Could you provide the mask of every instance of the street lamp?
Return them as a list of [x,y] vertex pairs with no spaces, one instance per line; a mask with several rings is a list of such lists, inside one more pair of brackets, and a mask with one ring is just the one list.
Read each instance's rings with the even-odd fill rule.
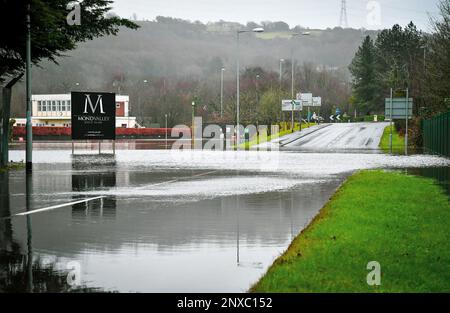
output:
[[282,88],[282,68],[283,70],[282,66],[285,61],[284,59],[280,59],[279,62],[279,78],[280,92]]
[[167,134],[167,130],[168,126],[167,119],[168,115],[166,113],[165,116],[165,147],[167,151],[167,136],[168,138]]
[[256,93],[256,123],[258,127],[259,121],[258,115],[259,105],[259,83],[260,75],[258,74],[257,73],[255,81]]
[[[293,57],[294,49],[292,44],[291,46],[291,76],[292,74],[291,81],[291,98],[293,102],[294,100],[294,73],[295,69]],[[300,33],[293,33],[291,37],[291,38],[299,36],[309,36],[310,34],[310,32],[304,32]],[[291,124],[291,128],[293,132],[294,124],[294,104],[292,107]],[[299,128],[301,132],[301,114],[300,116],[300,123]]]
[[220,99],[220,115],[222,119],[223,117],[223,90],[224,76],[225,68],[222,68],[221,71],[221,82]]
[[194,135],[195,137],[194,124],[195,118],[195,114],[194,109],[195,111],[195,101],[192,101],[191,106],[192,104],[192,130],[191,134],[192,138],[192,149],[194,149],[195,140]]
[[237,83],[237,87],[236,108],[236,125],[237,147],[239,148],[240,139],[239,128],[239,112],[240,106],[239,108],[240,102],[240,80],[239,82],[240,74],[240,70],[239,49],[239,44],[240,34],[244,33],[248,33],[252,32],[256,33],[260,33],[264,32],[264,28],[255,28],[251,30],[238,30],[237,33],[237,63],[236,61],[237,67],[236,73],[237,79],[236,78]]
[[[144,123],[143,122],[142,111],[142,107],[140,93],[138,89],[138,111],[140,112],[138,112],[140,120],[140,122]],[[149,83],[150,82],[146,79],[145,79],[141,82],[143,82],[143,85],[145,85]]]

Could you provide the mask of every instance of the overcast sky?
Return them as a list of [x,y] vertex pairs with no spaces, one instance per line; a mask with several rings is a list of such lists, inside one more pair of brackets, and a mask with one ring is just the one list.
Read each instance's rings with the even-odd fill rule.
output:
[[[129,18],[135,13],[139,20],[143,19],[152,20],[159,15],[185,19],[193,21],[197,20],[204,22],[223,20],[244,23],[248,21],[284,21],[292,27],[299,25],[312,28],[332,28],[339,25],[341,6],[341,0],[114,0],[113,11],[123,17]],[[437,6],[439,0],[347,0],[347,8],[348,26],[355,28],[377,29],[390,27],[396,23],[404,25],[412,20],[418,27],[424,30],[429,30],[429,16],[436,16],[438,11]]]

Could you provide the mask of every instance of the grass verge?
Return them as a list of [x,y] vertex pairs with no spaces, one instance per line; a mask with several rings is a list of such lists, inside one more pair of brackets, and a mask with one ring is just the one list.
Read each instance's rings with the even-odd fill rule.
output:
[[[292,243],[286,252],[274,262],[265,275],[251,288],[251,292],[450,292],[450,243],[449,239],[450,227],[450,212],[449,197],[430,179],[383,171],[362,171],[349,178],[312,222]],[[381,266],[381,286],[368,286],[366,278],[370,271],[365,268],[370,261],[378,261]]]
[[[250,141],[240,144],[240,148],[245,150],[249,149],[253,146],[267,142],[271,141],[272,139],[281,137],[292,133],[292,129],[281,129],[279,133],[274,136],[268,136],[265,138],[258,136],[255,135]],[[316,123],[302,123],[302,129],[305,129],[310,127],[316,125]],[[294,129],[294,131],[299,131],[299,125],[300,124],[296,123]]]
[[13,163],[9,163],[6,167],[0,167],[0,172],[4,172],[10,170],[16,170],[23,169],[25,168],[25,164],[22,162],[23,163],[19,163],[11,162]]
[[[400,136],[397,131],[395,127],[396,126],[393,126],[392,147],[393,153],[400,154],[404,152],[405,146],[404,137]],[[390,146],[389,142],[390,130],[390,126],[387,126],[384,130],[380,143],[379,147],[386,153],[390,153]]]

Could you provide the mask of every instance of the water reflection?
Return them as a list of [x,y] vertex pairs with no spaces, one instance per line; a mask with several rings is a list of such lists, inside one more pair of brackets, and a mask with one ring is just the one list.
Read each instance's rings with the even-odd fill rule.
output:
[[[93,190],[99,190],[99,191],[116,187],[116,162],[115,155],[104,155],[100,157],[95,155],[74,155],[72,165],[72,191],[79,193],[73,196],[73,201],[91,197],[82,192],[89,192]],[[116,215],[116,197],[112,195],[107,197],[87,202],[72,205],[72,216],[74,219],[97,218],[103,218],[114,219]],[[104,171],[105,165],[108,170]]]
[[[29,219],[22,217],[0,219],[0,287],[1,291],[57,292],[114,290],[148,292],[207,292],[246,291],[314,216],[350,172],[336,174],[322,173],[323,164],[313,160],[314,165],[309,167],[315,174],[298,172],[263,173],[252,170],[219,169],[202,164],[197,167],[165,166],[151,163],[117,162],[113,156],[76,156],[69,163],[40,163],[35,166],[31,184],[27,184],[25,174],[15,172],[0,174],[0,216],[7,217],[18,212],[99,196],[103,199],[31,215]],[[79,262],[82,270],[82,287],[72,288],[67,284],[68,262]],[[303,160],[296,157],[296,164]],[[149,159],[157,157],[152,153]]]
[[[60,269],[56,269],[56,263],[41,259],[40,255],[34,256],[32,219],[31,215],[18,219],[18,223],[25,223],[26,227],[26,247],[23,247],[13,239],[13,229],[10,209],[9,178],[9,172],[0,173],[0,284],[0,292],[27,292],[31,293],[54,292],[101,292],[101,288],[89,288],[85,286],[70,286],[67,282],[68,272]],[[25,174],[25,197],[26,211],[30,211],[32,207],[33,181],[31,175]]]

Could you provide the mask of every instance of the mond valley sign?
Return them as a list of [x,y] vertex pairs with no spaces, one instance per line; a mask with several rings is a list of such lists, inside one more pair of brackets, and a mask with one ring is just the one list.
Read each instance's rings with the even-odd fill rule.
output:
[[71,112],[72,134],[72,140],[115,140],[116,116],[116,112],[115,93],[82,92],[71,92]]

